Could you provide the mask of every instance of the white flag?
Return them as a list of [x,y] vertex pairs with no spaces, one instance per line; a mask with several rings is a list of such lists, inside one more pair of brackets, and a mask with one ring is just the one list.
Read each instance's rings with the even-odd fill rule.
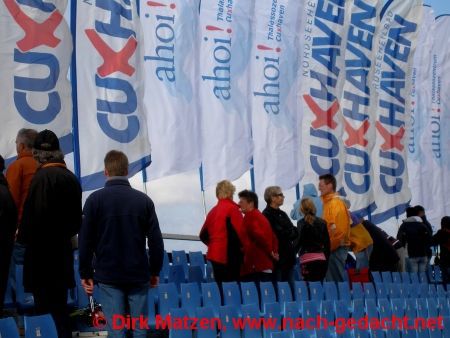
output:
[[376,207],[373,192],[373,183],[374,179],[371,158],[371,153],[374,145],[375,133],[375,111],[369,109],[376,101],[372,101],[370,84],[373,77],[375,49],[374,42],[379,26],[379,16],[383,2],[379,0],[355,0],[351,7],[350,25],[347,36],[347,42],[345,50],[345,81],[340,103],[342,111],[344,128],[344,139],[345,159],[342,165],[343,173],[343,184],[346,197],[351,203],[351,210],[362,218],[372,214]]
[[337,178],[338,188],[342,187],[344,157],[343,138],[343,125],[341,109],[339,101],[342,95],[342,91],[345,75],[344,53],[347,39],[347,33],[349,26],[349,6],[351,2],[342,0],[334,1],[329,0],[320,1],[314,0],[305,2],[305,10],[307,17],[302,29],[302,45],[301,94],[303,118],[301,135],[302,139],[301,144],[305,161],[305,173],[302,184],[317,183],[319,175],[332,174]]
[[151,1],[141,0],[141,10],[140,14],[145,40],[145,51],[146,89],[144,98],[148,111],[149,136],[152,147],[152,164],[147,169],[149,179],[153,179],[199,168],[201,161],[200,132],[200,115],[198,101],[198,42],[199,0],[189,1],[182,0],[160,1]]
[[84,1],[78,1],[77,12],[77,37],[76,44],[79,132],[82,185],[84,190],[93,190],[101,187],[104,183],[103,160],[106,153],[113,149],[124,151],[128,157],[130,162],[129,171],[130,176],[145,168],[150,162],[150,147],[147,134],[146,114],[143,102],[144,85],[143,50],[143,39],[135,1],[97,0],[91,4]]
[[251,50],[253,44],[252,23],[254,0],[223,1],[203,0],[201,4],[200,19],[201,42],[200,47],[200,82],[199,87],[202,118],[202,158],[204,187],[215,185],[220,179],[236,180],[249,169],[252,155],[252,146],[250,122],[250,83],[249,70]]
[[422,140],[422,144],[423,155],[421,159],[423,180],[427,181],[423,191],[424,204],[430,223],[439,229],[441,217],[450,214],[450,201],[449,197],[450,189],[450,180],[448,176],[450,172],[450,102],[449,95],[445,93],[449,85],[448,76],[450,69],[450,49],[447,43],[442,42],[447,40],[450,29],[450,16],[441,16],[436,19],[435,28],[433,32],[434,40],[432,56],[431,77],[431,87],[428,89],[431,94],[431,107],[426,115],[424,134]]
[[252,133],[254,144],[254,161],[255,185],[257,191],[263,191],[267,186],[274,185],[280,186],[284,189],[288,189],[299,183],[303,170],[300,143],[301,117],[298,107],[300,103],[298,99],[299,83],[298,73],[300,64],[299,38],[300,16],[304,1],[294,0],[283,0],[276,2],[269,0],[259,1],[255,9],[255,38],[252,48],[253,52],[252,57]]
[[392,0],[384,9],[376,46],[377,53],[375,75],[372,90],[375,96],[373,105],[376,110],[376,119],[375,126],[377,131],[375,144],[372,154],[372,159],[374,171],[374,189],[375,201],[377,206],[376,213],[371,219],[376,223],[381,223],[392,217],[397,217],[403,213],[411,200],[411,195],[408,185],[408,178],[406,154],[407,141],[406,124],[410,117],[411,104],[410,95],[410,78],[419,25],[421,21],[423,4],[421,0]]
[[63,16],[68,4],[67,0],[37,1],[4,0],[0,2],[0,105],[2,109],[0,140],[0,153],[7,161],[16,156],[16,148],[15,141],[18,130],[22,128],[32,128],[37,130],[50,129],[60,138],[60,145],[65,153],[72,151],[72,88],[67,76],[72,54],[72,38],[68,25]]
[[[429,199],[430,187],[427,176],[421,173],[429,170],[424,160],[426,155],[422,146],[423,137],[426,129],[427,117],[431,112],[432,106],[431,96],[432,80],[433,40],[434,40],[435,18],[434,12],[432,8],[428,6],[424,6],[422,23],[419,27],[418,40],[416,50],[414,57],[411,81],[411,117],[407,127],[408,135],[407,150],[409,186],[411,190],[412,205],[418,205],[429,206],[432,201]],[[426,212],[429,213],[428,207]]]

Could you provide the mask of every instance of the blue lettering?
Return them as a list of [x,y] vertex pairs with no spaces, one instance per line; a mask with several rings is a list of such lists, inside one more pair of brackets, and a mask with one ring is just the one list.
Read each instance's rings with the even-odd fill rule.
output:
[[[363,194],[368,192],[371,185],[371,179],[369,174],[371,163],[369,155],[365,151],[353,148],[347,148],[346,151],[347,154],[355,157],[362,161],[361,165],[346,163],[344,167],[344,178],[347,185],[351,190],[358,194]],[[362,175],[363,182],[359,184],[354,181],[352,174],[356,174],[359,179]]]
[[[97,32],[105,34],[110,36],[122,38],[127,39],[131,36],[136,36],[136,33],[131,29],[125,28],[121,26],[121,16],[129,21],[133,20],[132,19],[132,13],[131,9],[125,9],[122,5],[118,3],[114,0],[96,0],[96,6],[110,12],[110,22],[107,23],[96,20],[95,23],[95,28]],[[125,4],[130,5],[130,0],[123,0]]]
[[[380,182],[383,189],[387,194],[393,194],[398,193],[402,190],[403,180],[399,177],[403,174],[405,169],[405,165],[404,160],[401,155],[393,152],[385,152],[380,150],[379,156],[384,159],[392,161],[392,166],[380,165]],[[393,182],[392,183],[392,178],[395,178]],[[392,167],[396,164],[396,168]]]
[[41,0],[17,0],[17,3],[28,6],[34,8],[36,8],[44,12],[49,13],[53,12],[56,8],[54,4],[50,3],[46,3]]

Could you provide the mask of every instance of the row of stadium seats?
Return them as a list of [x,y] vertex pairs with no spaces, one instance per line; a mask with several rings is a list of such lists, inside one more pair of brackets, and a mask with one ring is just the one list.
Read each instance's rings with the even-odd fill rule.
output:
[[[50,315],[43,315],[39,316],[24,316],[25,332],[25,338],[58,338],[56,328],[53,320]],[[18,329],[15,320],[11,317],[0,319],[0,338],[18,338],[20,337]]]
[[[282,318],[315,318],[319,315],[330,322],[340,318],[344,319],[351,318],[358,320],[365,317],[382,319],[391,317],[395,315],[400,318],[406,315],[411,319],[444,316],[444,326],[450,327],[449,297],[427,298],[381,298],[377,300],[373,298],[322,300],[315,299],[307,300],[302,289],[301,282],[296,282],[299,289],[294,301],[287,283],[278,283],[278,298],[269,283],[261,283],[261,297],[258,297],[258,292],[254,283],[241,283],[240,288],[237,283],[223,283],[223,301],[221,299],[219,290],[216,283],[202,283],[200,289],[197,283],[181,284],[181,291],[177,294],[177,288],[173,283],[163,284],[156,289],[150,290],[151,299],[149,311],[149,318],[155,318],[155,314],[159,314],[164,318],[169,315],[182,318],[186,316],[192,318],[220,318],[222,323],[229,323],[231,318],[277,318],[277,323],[282,323]],[[245,328],[241,331],[230,325],[226,325],[228,331],[221,333],[221,337],[241,337],[241,333],[246,337],[271,337],[272,332],[277,331],[277,327],[257,330]],[[398,334],[407,337],[448,337],[448,331],[441,332],[437,327],[433,330],[423,330],[420,326],[417,331],[405,331]],[[356,330],[353,337],[386,337],[392,337],[391,331],[387,332],[378,329],[376,333],[362,330]],[[332,330],[320,330],[320,332],[310,331],[303,331],[301,336],[316,337],[334,337],[336,333]],[[182,338],[191,337],[190,329],[183,332],[174,329],[172,336]],[[198,332],[198,336],[203,338],[216,337],[216,332],[211,333],[209,329]],[[285,327],[286,331],[296,327]],[[155,320],[149,324],[156,325]]]

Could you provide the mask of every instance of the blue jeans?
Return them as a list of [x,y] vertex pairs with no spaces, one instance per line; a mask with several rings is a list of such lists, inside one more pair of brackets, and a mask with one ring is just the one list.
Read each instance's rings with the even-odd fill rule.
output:
[[371,253],[372,253],[373,245],[369,245],[367,248],[355,254],[356,258],[356,269],[369,268],[369,264]]
[[[100,301],[105,316],[107,320],[106,328],[108,332],[108,337],[115,338],[125,338],[126,336],[127,329],[117,330],[113,329],[113,315],[120,315],[125,317],[128,313],[133,318],[138,318],[142,315],[144,318],[148,318],[148,296],[149,284],[129,286],[122,286],[110,285],[99,283]],[[147,331],[144,326],[141,330],[139,323],[133,331],[133,338],[146,338]],[[120,325],[122,321],[120,320],[115,323]]]
[[326,276],[326,281],[343,282],[345,281],[345,273],[346,275],[345,265],[349,249],[349,247],[340,247],[330,254],[328,264],[328,268]]
[[411,257],[407,258],[407,262],[406,266],[407,272],[411,272],[415,273],[420,272],[426,272],[426,269],[428,261],[428,257],[424,256],[426,257]]

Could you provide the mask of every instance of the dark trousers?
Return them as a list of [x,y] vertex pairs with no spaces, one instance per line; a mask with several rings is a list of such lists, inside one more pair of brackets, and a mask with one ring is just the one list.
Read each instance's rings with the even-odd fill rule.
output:
[[236,269],[232,269],[227,265],[214,262],[211,261],[212,267],[213,269],[214,279],[218,286],[222,300],[223,300],[223,294],[222,283],[225,282],[238,281],[240,275],[236,275]]
[[35,306],[35,311],[37,315],[46,314],[50,313],[52,316],[55,323],[59,338],[70,338],[72,337],[68,307],[67,306],[67,299],[68,289],[54,285],[47,287],[38,289],[33,291]]
[[13,241],[12,237],[11,240],[7,239],[0,238],[0,318],[2,316],[5,294],[7,287],[11,257],[12,253],[13,245]]
[[273,273],[274,289],[277,290],[277,282],[281,281],[286,282],[288,282],[291,289],[293,296],[295,293],[295,284],[294,271],[294,267],[290,267],[292,268],[276,268]]
[[304,282],[305,281],[323,281],[326,275],[328,267],[328,264],[326,260],[318,260],[316,261],[312,261],[301,265],[301,270]]

